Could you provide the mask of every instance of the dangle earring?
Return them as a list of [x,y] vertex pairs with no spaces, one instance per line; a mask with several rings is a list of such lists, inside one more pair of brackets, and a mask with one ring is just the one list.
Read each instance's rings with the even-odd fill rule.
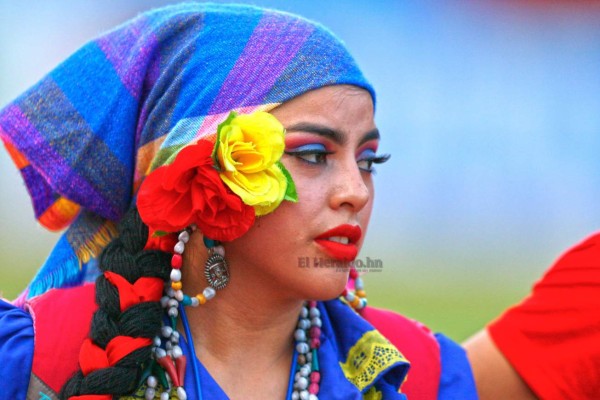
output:
[[178,241],[174,247],[171,262],[170,282],[165,284],[165,294],[161,299],[161,305],[166,311],[170,324],[163,325],[160,336],[154,337],[153,355],[152,360],[142,374],[141,384],[146,383],[145,398],[154,400],[159,382],[164,391],[160,393],[160,400],[170,400],[170,385],[175,386],[178,400],[187,400],[187,394],[184,388],[185,369],[187,362],[179,343],[180,335],[176,330],[179,313],[179,305],[196,307],[204,304],[215,297],[217,291],[225,288],[229,281],[229,272],[227,263],[224,257],[225,253],[222,245],[218,242],[204,237],[204,243],[208,250],[209,256],[205,265],[205,275],[209,285],[200,293],[194,296],[190,296],[184,293],[183,289],[181,268],[183,264],[183,253],[192,233],[197,229],[195,224],[178,234]]
[[220,290],[226,287],[229,281],[229,275],[228,266],[224,256],[224,248],[216,241],[204,237],[204,245],[208,248],[209,256],[205,265],[205,276],[209,285],[217,290]]
[[355,311],[360,312],[367,304],[367,297],[366,293],[364,289],[364,284],[363,280],[359,275],[358,271],[352,266],[350,270],[349,277],[349,283],[353,281],[354,290],[347,288],[343,291],[341,295],[341,299],[351,306]]

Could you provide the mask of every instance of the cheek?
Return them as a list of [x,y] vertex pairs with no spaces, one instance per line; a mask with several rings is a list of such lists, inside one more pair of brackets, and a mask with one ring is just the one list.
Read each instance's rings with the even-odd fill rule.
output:
[[363,235],[361,239],[360,245],[361,247],[366,236],[372,212],[374,201],[374,187],[372,181],[366,182],[369,192],[369,199],[367,203],[364,207],[359,213],[358,215],[360,222],[361,226],[363,229]]

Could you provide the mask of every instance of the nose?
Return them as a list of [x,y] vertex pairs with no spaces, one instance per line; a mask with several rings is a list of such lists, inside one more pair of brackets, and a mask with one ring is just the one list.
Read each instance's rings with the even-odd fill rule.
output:
[[330,205],[333,209],[337,209],[347,207],[356,212],[360,211],[369,201],[371,194],[370,187],[365,179],[364,174],[359,168],[354,158],[345,162],[339,166],[339,170],[334,179],[334,183],[330,197]]

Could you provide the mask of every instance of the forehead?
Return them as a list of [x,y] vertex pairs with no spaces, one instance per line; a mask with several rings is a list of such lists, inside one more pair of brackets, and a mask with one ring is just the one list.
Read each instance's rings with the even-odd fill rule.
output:
[[271,111],[281,122],[285,127],[295,123],[304,122],[316,123],[348,132],[366,132],[375,128],[373,102],[370,94],[365,90],[354,86],[343,85],[328,86],[307,92],[291,100]]

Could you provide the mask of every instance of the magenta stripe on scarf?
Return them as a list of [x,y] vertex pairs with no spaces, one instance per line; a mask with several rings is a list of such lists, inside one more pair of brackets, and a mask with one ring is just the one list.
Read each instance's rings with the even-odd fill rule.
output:
[[[313,27],[305,24],[300,24],[296,21],[291,22],[280,15],[268,14],[258,24],[240,56],[224,82],[216,99],[212,105],[209,114],[222,113],[238,107],[261,104],[273,85],[313,31]],[[241,82],[245,82],[244,91],[238,91]],[[262,58],[256,55],[263,54]]]
[[[3,129],[8,136],[8,140],[24,155],[38,174],[43,177],[46,182],[69,182],[69,187],[74,189],[72,193],[59,193],[72,201],[80,203],[85,200],[92,202],[90,209],[108,218],[116,218],[119,211],[114,209],[107,208],[110,202],[103,198],[102,194],[86,180],[75,172],[69,165],[67,161],[54,150],[17,105],[10,105],[4,111],[4,122],[10,122],[10,127],[3,126]],[[11,132],[17,132],[25,141],[10,137]],[[85,192],[85,199],[79,198]],[[38,199],[33,198],[34,203]]]
[[[114,67],[117,74],[123,84],[134,98],[140,100],[142,86],[139,82],[143,80],[146,74],[147,61],[151,59],[151,54],[156,47],[158,40],[154,33],[149,33],[146,38],[141,38],[142,33],[150,31],[141,24],[145,24],[146,20],[141,20],[137,23],[132,25],[126,30],[122,30],[97,40],[97,44]],[[132,43],[135,43],[134,50],[132,52]],[[116,40],[113,36],[119,34]],[[124,55],[129,55],[125,59]]]

